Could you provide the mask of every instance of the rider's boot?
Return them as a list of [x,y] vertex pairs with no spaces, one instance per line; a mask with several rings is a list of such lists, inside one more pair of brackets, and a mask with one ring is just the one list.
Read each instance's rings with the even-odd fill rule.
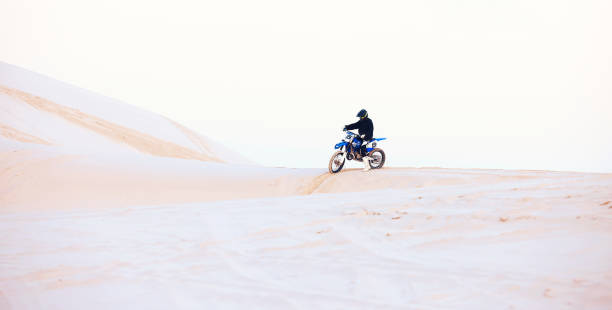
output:
[[363,159],[364,167],[363,171],[365,172],[370,170],[371,169],[370,165],[370,161],[372,158],[368,156],[365,156],[361,159]]

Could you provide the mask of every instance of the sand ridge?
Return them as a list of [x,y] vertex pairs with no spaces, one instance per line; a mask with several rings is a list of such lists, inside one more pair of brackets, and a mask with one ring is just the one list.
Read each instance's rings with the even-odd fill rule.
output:
[[33,143],[47,145],[51,145],[51,143],[45,140],[30,134],[21,131],[9,126],[0,123],[0,133],[3,137],[17,141],[29,143]]
[[44,98],[39,97],[20,90],[10,88],[0,85],[0,91],[8,95],[32,106],[37,109],[50,113],[72,123],[88,129],[114,141],[124,144],[146,154],[150,154],[156,156],[198,160],[202,161],[223,162],[222,160],[188,148],[152,136],[82,112],[77,109],[60,105]]

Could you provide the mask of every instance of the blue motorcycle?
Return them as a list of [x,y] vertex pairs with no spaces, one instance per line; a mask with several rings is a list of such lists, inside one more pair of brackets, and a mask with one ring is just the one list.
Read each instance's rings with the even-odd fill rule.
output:
[[[365,156],[369,157],[369,165],[371,169],[377,169],[382,168],[385,162],[386,156],[383,150],[377,147],[379,141],[386,140],[386,138],[375,138],[370,141],[364,141],[356,134],[350,131],[345,131],[346,135],[341,141],[335,145],[336,152],[332,156],[329,162],[329,166],[328,166],[330,173],[336,173],[342,170],[346,160],[355,160],[361,162],[363,162]],[[362,146],[365,142],[365,155],[363,155]]]

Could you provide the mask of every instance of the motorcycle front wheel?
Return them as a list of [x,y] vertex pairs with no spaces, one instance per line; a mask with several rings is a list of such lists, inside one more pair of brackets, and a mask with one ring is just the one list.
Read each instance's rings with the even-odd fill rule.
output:
[[338,151],[334,153],[330,159],[328,167],[330,173],[336,173],[340,171],[343,167],[345,163],[344,151]]

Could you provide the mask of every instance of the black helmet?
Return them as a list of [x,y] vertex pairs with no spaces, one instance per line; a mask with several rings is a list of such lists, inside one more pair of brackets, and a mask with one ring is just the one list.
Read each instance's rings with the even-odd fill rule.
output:
[[368,112],[364,109],[361,109],[356,116],[357,117],[361,118],[360,119],[364,118],[368,116]]

